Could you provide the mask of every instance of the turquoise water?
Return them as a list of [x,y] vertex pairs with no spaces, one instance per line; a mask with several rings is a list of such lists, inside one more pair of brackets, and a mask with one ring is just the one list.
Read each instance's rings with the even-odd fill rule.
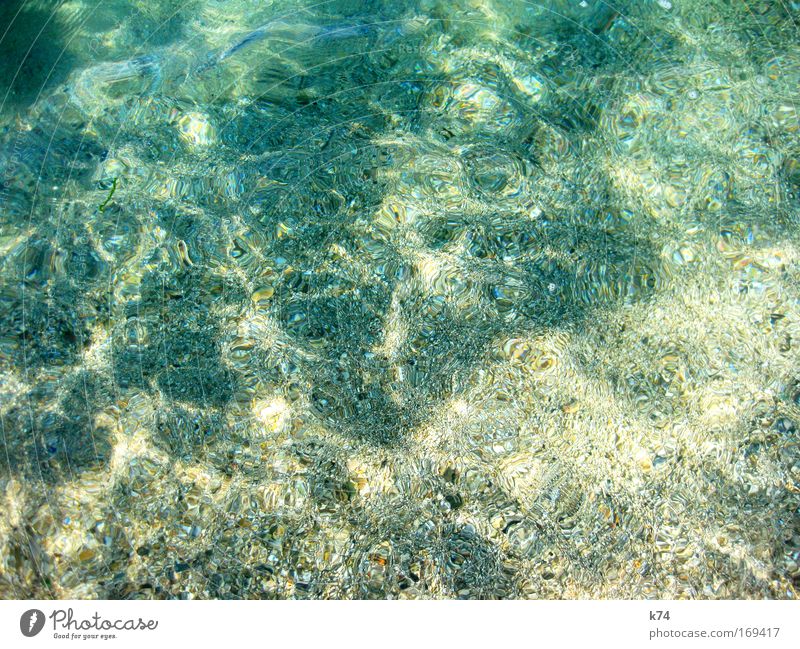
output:
[[56,598],[796,598],[800,573],[800,368],[800,236],[799,3],[735,0],[310,2],[238,0],[8,0],[0,11],[0,597]]

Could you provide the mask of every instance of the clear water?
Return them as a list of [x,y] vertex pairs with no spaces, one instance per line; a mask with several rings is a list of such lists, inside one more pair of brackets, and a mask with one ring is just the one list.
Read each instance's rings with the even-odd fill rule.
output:
[[792,0],[487,1],[7,0],[0,11],[0,596],[52,598],[795,598],[800,574],[800,356],[799,210],[800,206],[800,5]]

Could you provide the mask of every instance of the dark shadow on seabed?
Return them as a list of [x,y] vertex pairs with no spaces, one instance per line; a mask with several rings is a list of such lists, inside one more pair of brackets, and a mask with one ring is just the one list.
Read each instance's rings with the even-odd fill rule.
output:
[[64,50],[64,39],[69,36],[54,10],[61,4],[60,0],[45,1],[7,0],[0,4],[0,81],[0,102],[21,111],[29,107],[40,93],[47,94],[48,90],[62,82],[75,62],[72,56]]
[[[10,574],[24,575],[35,553],[40,574],[23,580],[33,595],[60,570],[67,584],[94,578],[100,595],[111,597],[175,597],[193,580],[204,581],[208,597],[276,596],[275,584],[292,583],[296,597],[374,597],[406,591],[422,596],[502,597],[529,596],[519,585],[520,553],[500,548],[457,517],[469,494],[458,472],[431,473],[405,500],[383,497],[367,505],[360,500],[347,455],[355,447],[401,462],[412,431],[424,429],[448,403],[465,395],[501,337],[570,333],[577,335],[606,311],[653,298],[659,288],[662,222],[623,218],[622,211],[637,209],[615,188],[602,159],[608,145],[594,134],[601,115],[604,72],[625,75],[603,34],[610,14],[590,28],[558,20],[560,50],[542,64],[553,76],[565,73],[558,63],[566,54],[587,79],[597,77],[593,101],[582,101],[586,88],[575,82],[545,106],[532,108],[495,65],[475,60],[460,77],[449,78],[435,59],[402,60],[390,54],[364,54],[365,62],[323,73],[329,59],[379,47],[380,36],[296,53],[302,66],[321,65],[319,76],[301,75],[275,89],[275,68],[295,63],[264,61],[263,98],[227,112],[224,69],[205,82],[221,85],[216,98],[222,148],[212,158],[191,150],[175,161],[183,143],[157,123],[124,129],[116,147],[144,142],[142,157],[170,164],[165,199],[152,179],[124,178],[117,201],[99,217],[86,199],[55,219],[45,199],[33,206],[32,233],[4,261],[4,274],[16,280],[3,288],[4,368],[20,373],[19,395],[3,413],[8,476],[51,489],[110,467],[118,434],[94,420],[141,394],[154,403],[150,440],[168,459],[159,466],[135,466],[103,497],[152,512],[161,530],[142,540],[131,526],[131,514],[111,508],[90,533],[104,545],[73,566],[58,568],[39,543],[49,525],[38,521],[12,534]],[[550,484],[523,518],[515,498],[490,482],[476,500],[488,511],[506,512],[501,533],[520,536],[530,557],[541,551],[539,583],[544,585],[558,573],[547,554],[557,547],[587,583],[601,578],[592,572],[627,539],[624,531],[601,526],[592,552],[571,538],[568,529],[587,497],[578,489],[580,468],[553,456]],[[251,437],[253,415],[240,408],[266,389],[302,413],[305,439],[289,444],[294,470],[263,466],[264,445]],[[94,171],[106,154],[101,139],[79,138],[66,127],[46,156],[53,180],[67,170],[82,191],[107,187]],[[323,521],[341,509],[349,512],[350,548],[339,564],[327,564],[313,553],[324,542]],[[167,478],[187,466],[214,473],[242,488],[222,502],[193,494],[194,486]],[[278,476],[290,480],[302,477],[306,506],[259,501],[254,492]],[[108,364],[91,364],[86,357],[105,328]],[[131,559],[145,565],[149,579],[130,580],[123,568]],[[186,101],[168,80],[155,102]],[[433,498],[445,503],[434,521],[423,502]],[[317,424],[341,436],[339,443],[313,433]],[[260,325],[241,335],[234,324],[243,319]],[[510,119],[514,128],[481,125],[493,118]],[[157,494],[158,479],[169,483],[168,492]],[[540,43],[515,35],[527,47]],[[83,214],[95,214],[90,231]],[[154,143],[172,137],[166,149]]]

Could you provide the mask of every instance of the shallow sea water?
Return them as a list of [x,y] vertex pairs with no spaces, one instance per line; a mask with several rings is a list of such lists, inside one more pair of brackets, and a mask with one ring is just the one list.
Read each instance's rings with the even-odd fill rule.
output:
[[56,598],[796,598],[800,576],[800,232],[800,4],[791,0],[488,1],[8,0],[0,12],[0,597]]

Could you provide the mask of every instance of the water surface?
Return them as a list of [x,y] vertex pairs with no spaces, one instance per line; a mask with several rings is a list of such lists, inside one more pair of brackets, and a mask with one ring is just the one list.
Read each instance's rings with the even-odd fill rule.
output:
[[54,598],[795,598],[800,570],[800,369],[800,237],[799,4],[786,1],[423,0],[403,2],[207,0],[11,0],[0,12],[0,597]]

